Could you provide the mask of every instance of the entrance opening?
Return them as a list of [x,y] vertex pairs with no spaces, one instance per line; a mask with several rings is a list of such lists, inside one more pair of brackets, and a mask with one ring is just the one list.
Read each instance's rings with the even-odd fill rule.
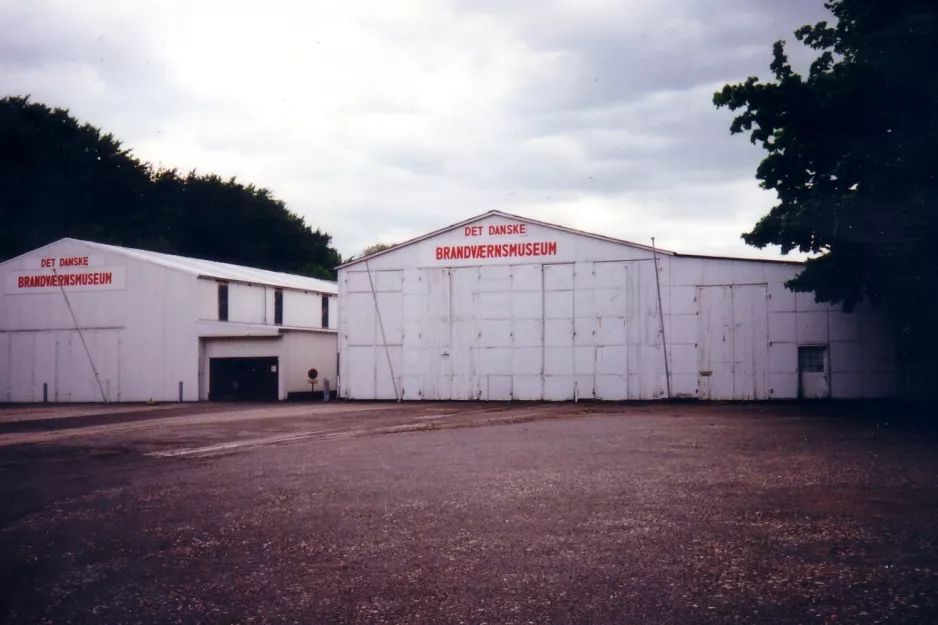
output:
[[275,357],[244,357],[240,358],[211,358],[209,372],[209,401],[276,401],[278,397],[278,379],[279,359]]
[[799,366],[799,396],[805,399],[824,399],[830,397],[828,346],[799,346],[798,350]]

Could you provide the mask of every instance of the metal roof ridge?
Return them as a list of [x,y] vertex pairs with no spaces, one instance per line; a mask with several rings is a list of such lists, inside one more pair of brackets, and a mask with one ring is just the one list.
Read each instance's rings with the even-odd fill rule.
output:
[[[365,262],[379,256],[425,240],[491,216],[498,216],[529,223],[570,233],[593,238],[622,245],[627,245],[649,251],[653,250],[652,246],[637,243],[564,226],[502,211],[496,208],[486,212],[449,225],[400,243],[386,249],[364,256],[352,259],[337,266],[336,269],[341,269],[361,262]],[[657,252],[666,255],[676,255],[676,253],[665,249],[657,248]]]
[[[91,248],[114,253],[131,259],[154,263],[168,269],[177,271],[198,277],[207,276],[217,279],[240,280],[268,286],[281,286],[285,288],[302,289],[297,285],[284,284],[291,280],[310,281],[306,290],[327,292],[334,295],[333,288],[337,293],[337,282],[317,278],[241,265],[155,251],[65,237],[43,247],[66,241],[80,244]],[[227,269],[233,273],[244,271],[255,274],[251,281],[244,276],[238,278],[222,275],[224,271],[211,271],[211,269]],[[187,265],[187,261],[208,264],[201,268]],[[275,279],[284,277],[281,285],[263,278]]]

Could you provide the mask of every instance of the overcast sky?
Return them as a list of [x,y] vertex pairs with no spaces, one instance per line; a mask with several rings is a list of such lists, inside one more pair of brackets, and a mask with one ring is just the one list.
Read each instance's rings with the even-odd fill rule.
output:
[[772,42],[785,37],[793,53],[799,46],[791,34],[798,26],[829,17],[821,0],[411,0],[290,1],[0,0],[0,95],[32,95],[34,100],[70,109],[74,115],[117,135],[140,158],[161,166],[212,172],[269,188],[312,225],[330,233],[342,255],[356,254],[369,243],[400,241],[495,208],[642,243],[655,236],[660,247],[691,253],[778,257],[778,251],[746,247],[739,238],[774,202],[774,194],[760,190],[753,174],[763,152],[742,136],[729,136],[731,113],[714,109],[711,94],[724,83],[767,74]]

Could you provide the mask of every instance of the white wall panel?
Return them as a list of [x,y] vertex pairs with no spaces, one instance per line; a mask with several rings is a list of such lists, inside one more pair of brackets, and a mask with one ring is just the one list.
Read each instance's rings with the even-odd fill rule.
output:
[[485,347],[479,348],[478,353],[479,371],[481,375],[503,375],[510,376],[512,371],[512,348],[508,346],[502,346],[500,347]]
[[605,374],[597,373],[595,376],[595,394],[596,398],[606,401],[619,401],[628,399],[626,376],[620,375]]
[[542,281],[542,269],[541,265],[514,265],[511,267],[512,281],[512,292],[516,293],[527,291],[541,291]]
[[[288,327],[317,328],[322,328],[322,295],[318,293],[287,290],[283,290],[283,325]],[[261,309],[259,323],[274,324],[273,297],[274,289],[267,289],[271,305],[269,315]],[[334,325],[333,317],[334,311],[330,309],[330,325]],[[251,287],[257,291],[263,291],[263,287]]]
[[559,319],[548,319],[544,322],[546,326],[544,330],[546,347],[572,347],[574,343],[574,323],[573,319],[568,317]]
[[403,350],[402,346],[380,346],[376,355],[376,399],[394,400],[398,397],[402,383],[402,372]]
[[687,345],[694,346],[697,340],[697,319],[696,315],[678,315],[665,318],[667,333],[666,339],[669,347],[679,345]]
[[773,399],[793,399],[797,398],[798,392],[798,373],[768,373],[769,397]]
[[543,294],[539,291],[529,291],[511,294],[511,307],[513,319],[541,319],[543,315],[542,307],[543,303]]
[[[698,374],[697,355],[697,346],[692,344],[686,345],[672,345],[669,341],[668,345],[669,361],[669,368],[672,375],[677,374],[693,374],[695,382],[694,386],[696,389],[696,378]],[[660,358],[660,350],[654,349],[655,359]],[[663,361],[661,369],[663,374]]]
[[555,375],[544,377],[544,399],[550,401],[568,401],[574,399],[575,379],[573,375]]
[[578,288],[574,293],[574,314],[576,318],[586,318],[593,319],[597,315],[595,303],[595,297],[593,289],[585,289]]
[[348,346],[373,346],[377,344],[378,340],[376,328],[377,323],[374,306],[374,299],[371,293],[348,293],[345,298],[343,315],[347,321],[345,331],[348,336]]
[[[71,332],[59,332],[56,355],[57,378],[56,383],[56,400],[67,402],[102,402],[102,387],[109,402],[120,401],[119,348],[118,330],[108,330],[82,331],[91,360],[95,363],[93,368],[77,331]],[[97,379],[94,372],[96,368],[98,374]]]
[[574,290],[579,291],[587,291],[591,292],[594,288],[594,272],[593,263],[587,262],[578,262],[574,264]]
[[595,375],[576,375],[574,378],[575,391],[578,398],[589,399],[596,397],[595,380]]
[[702,268],[702,280],[699,284],[706,286],[731,285],[733,282],[733,271],[734,261],[718,259],[709,259],[705,262],[700,263]]
[[574,321],[574,329],[575,333],[574,340],[575,345],[582,346],[589,346],[596,345],[596,338],[597,320],[594,318],[576,318]]
[[699,322],[699,367],[701,378],[699,383],[701,398],[718,400],[733,399],[733,365],[734,359],[732,343],[732,290],[729,286],[701,287],[698,292],[698,302],[700,307]]
[[766,284],[766,278],[765,263],[744,261],[734,261],[731,265],[731,283],[735,285],[754,284]]
[[859,373],[863,371],[865,363],[862,358],[862,351],[860,343],[838,342],[830,343],[830,356],[829,360],[831,369],[831,376],[833,377],[843,373]]
[[594,282],[593,285],[594,290],[613,289],[621,289],[625,286],[627,278],[627,266],[625,262],[599,262],[594,264],[593,269]]
[[864,396],[863,391],[862,374],[858,373],[839,373],[830,377],[831,393],[831,397],[836,399],[847,398],[859,398]]
[[403,290],[403,270],[382,270],[374,272],[374,289],[377,293],[390,292],[399,292]]
[[545,375],[550,376],[570,376],[571,388],[572,393],[572,377],[575,373],[574,360],[574,352],[572,347],[549,347],[545,349]]
[[773,343],[780,342],[789,342],[793,343],[797,341],[796,320],[796,313],[792,312],[770,312],[768,315],[768,340]]
[[383,292],[376,294],[377,305],[380,316],[377,320],[378,324],[378,332],[376,338],[378,344],[403,345],[403,294],[399,292]]
[[229,321],[234,322],[261,324],[265,323],[265,315],[266,309],[264,287],[250,286],[231,282],[228,287],[228,307]]
[[703,284],[703,263],[696,259],[674,258],[670,264],[671,278],[670,284],[674,287],[687,286],[694,288],[695,292],[698,286]]
[[218,320],[218,283],[213,280],[198,280],[196,284],[195,294],[196,298],[196,314],[198,319],[213,320]]
[[10,359],[10,351],[11,333],[4,332],[0,332],[0,402],[11,402],[12,382],[11,378],[12,370]]
[[482,379],[483,385],[483,395],[487,400],[494,401],[508,401],[512,399],[512,379],[511,375],[487,375]]
[[766,285],[734,285],[732,292],[733,296],[734,346],[734,399],[767,399],[768,395],[766,386],[767,350],[768,343]]
[[372,289],[368,273],[365,271],[364,267],[352,270],[348,270],[344,272],[346,293],[371,293]]
[[477,385],[478,355],[477,348],[481,342],[482,326],[480,322],[480,292],[481,280],[479,267],[462,267],[450,269],[450,346],[446,362],[448,369],[450,398],[457,400],[477,399],[479,393]]
[[595,368],[596,374],[611,374],[618,375],[623,377],[627,375],[628,370],[627,355],[627,347],[624,345],[604,345],[596,348],[595,357]]
[[480,276],[480,291],[486,293],[512,292],[512,267],[507,265],[504,266],[485,266],[479,268]]
[[565,264],[545,265],[544,270],[544,291],[572,291],[574,288],[574,265],[570,262]]
[[[58,331],[42,331],[34,333],[34,351],[35,355],[33,365],[33,397],[31,401],[40,402],[44,400],[44,384],[46,385],[45,394],[48,401],[53,401],[56,395],[57,367],[56,363]],[[119,389],[115,387],[113,395],[117,396]]]
[[662,289],[663,293],[667,293],[668,297],[664,305],[665,313],[671,315],[696,315],[697,311],[697,304],[696,302],[697,290],[696,286],[686,286],[665,288],[662,284]]
[[414,375],[405,373],[402,376],[402,385],[401,389],[402,399],[406,401],[414,401],[424,399],[422,395],[422,375]]
[[487,320],[480,330],[479,345],[483,347],[510,347],[512,344],[512,320]]
[[347,361],[349,374],[342,381],[343,390],[346,396],[358,399],[376,399],[376,381],[377,349],[373,346],[349,346],[341,357]]
[[829,329],[831,342],[856,342],[860,340],[860,315],[857,313],[844,313],[838,308],[832,308],[829,312]]
[[574,314],[574,291],[554,291],[544,293],[544,317],[549,320],[554,319],[568,320],[573,318]]
[[599,318],[607,317],[624,318],[625,316],[626,303],[625,282],[616,288],[605,288],[601,289],[597,288],[594,292],[595,310],[595,315]]
[[768,298],[768,309],[770,313],[783,312],[795,312],[795,293],[788,289],[783,282],[769,282],[767,286]]
[[894,346],[884,340],[877,340],[875,333],[873,336],[862,344],[861,357],[865,365],[865,370],[872,373],[882,373],[894,371],[896,367],[896,355]]
[[578,346],[574,348],[574,359],[575,373],[579,376],[593,376],[596,370],[596,362],[597,356],[595,347],[589,346],[584,347]]
[[541,375],[529,375],[517,374],[512,376],[512,398],[516,400],[527,401],[540,400],[543,396],[543,381]]
[[35,361],[34,344],[34,332],[15,332],[10,334],[11,371],[10,400],[15,403],[25,403],[34,401],[33,392],[33,379]]
[[537,319],[521,319],[513,321],[512,338],[514,347],[538,347],[543,345],[544,340],[542,336],[542,321]]
[[479,297],[480,319],[505,320],[510,320],[512,316],[512,294],[507,292],[480,292]]
[[801,312],[814,312],[825,311],[829,308],[827,304],[819,303],[815,302],[815,296],[813,293],[795,292],[795,303],[796,311]]
[[768,348],[768,369],[769,373],[777,373],[796,374],[798,371],[798,345],[794,343],[785,343],[773,342]]
[[829,342],[828,333],[828,314],[826,310],[824,311],[806,312],[798,312],[796,315],[796,338],[798,343],[803,345],[812,344],[825,344]]
[[691,374],[677,373],[672,373],[671,378],[671,389],[673,398],[684,399],[696,398],[699,396],[698,385],[698,376],[696,372]]
[[425,322],[428,316],[428,298],[426,294],[409,294],[405,292],[402,299],[403,311],[403,319],[405,323],[414,323],[419,324]]
[[403,269],[402,284],[402,289],[405,295],[416,295],[425,296],[429,294],[429,286],[427,282],[424,278],[424,274],[423,270],[414,268]]
[[540,347],[517,347],[513,349],[512,368],[513,375],[534,375],[541,376],[543,367],[543,349]]

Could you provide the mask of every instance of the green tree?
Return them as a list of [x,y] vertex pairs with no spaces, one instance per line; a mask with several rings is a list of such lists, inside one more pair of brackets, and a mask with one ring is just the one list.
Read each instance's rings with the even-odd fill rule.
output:
[[328,234],[312,229],[266,189],[192,171],[184,176],[173,170],[156,170],[138,160],[112,136],[91,125],[78,123],[65,109],[52,109],[23,97],[7,97],[0,100],[0,238],[0,261],[66,236],[330,279],[335,279],[334,268],[342,261]]
[[395,245],[395,244],[376,243],[369,246],[364,249],[361,254],[361,257],[368,256],[389,249]]
[[775,81],[764,84],[753,76],[743,83],[727,85],[714,95],[714,105],[739,112],[730,126],[733,134],[746,132],[768,152],[756,171],[763,188],[776,191],[779,202],[742,238],[756,248],[778,243],[785,254],[794,249],[815,254],[789,286],[795,291],[813,291],[817,301],[840,303],[849,311],[864,297],[889,311],[906,339],[906,346],[927,344],[932,354],[938,343],[932,316],[938,304],[938,264],[934,248],[938,237],[938,181],[935,171],[938,160],[938,4],[923,0],[833,0],[824,4],[837,20],[833,26],[825,21],[798,29],[794,37],[818,53],[805,78],[791,69],[783,40],[775,43],[770,67]]

